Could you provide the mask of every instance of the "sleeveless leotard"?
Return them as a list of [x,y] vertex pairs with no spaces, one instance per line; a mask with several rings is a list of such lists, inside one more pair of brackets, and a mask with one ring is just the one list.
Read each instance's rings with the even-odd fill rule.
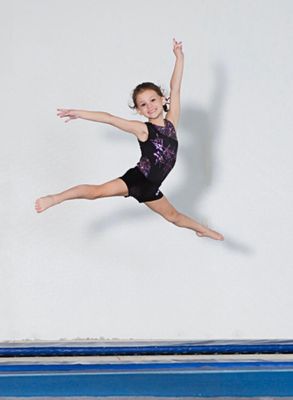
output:
[[170,121],[165,119],[165,126],[155,125],[149,122],[146,122],[149,134],[147,140],[143,142],[139,140],[140,149],[142,154],[137,166],[146,178],[150,181],[157,184],[161,184],[175,165],[178,147],[178,143],[176,133],[174,126]]
[[141,158],[135,167],[128,170],[124,175],[120,177],[126,184],[128,189],[128,196],[134,197],[139,203],[152,201],[161,199],[163,195],[159,188],[161,184],[175,165],[178,147],[178,144],[175,127],[170,121],[165,119],[165,126],[159,126],[146,121],[148,132],[148,136],[147,140],[143,142],[139,140],[141,152]]

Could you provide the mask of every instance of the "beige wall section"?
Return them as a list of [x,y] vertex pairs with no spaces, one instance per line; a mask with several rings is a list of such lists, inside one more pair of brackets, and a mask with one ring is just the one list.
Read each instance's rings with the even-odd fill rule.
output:
[[[198,0],[184,4],[176,1],[89,1],[15,1],[4,4],[1,14],[1,55],[2,107],[0,160],[1,172],[1,241],[0,340],[35,339],[186,339],[291,338],[293,326],[288,310],[292,310],[292,111],[292,23],[293,3],[289,1]],[[110,112],[126,118],[138,118],[127,106],[133,88],[142,81],[151,80],[168,87],[174,61],[171,45],[173,36],[184,42],[185,66],[182,94],[182,116],[178,132],[180,147],[177,166],[162,187],[163,193],[180,209],[224,233],[227,242],[219,243],[197,238],[192,232],[174,227],[131,199],[117,198],[93,202],[77,201],[58,206],[41,215],[35,214],[33,206],[36,196],[55,192],[79,183],[98,183],[117,177],[138,161],[139,149],[133,137],[106,126],[78,120],[66,125],[56,117],[56,107],[86,108]]]

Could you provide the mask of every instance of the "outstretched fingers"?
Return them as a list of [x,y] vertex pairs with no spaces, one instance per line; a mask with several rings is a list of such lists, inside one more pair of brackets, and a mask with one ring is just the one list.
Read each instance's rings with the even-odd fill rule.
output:
[[179,42],[175,40],[177,39],[173,38],[173,43],[174,47],[176,45],[181,45],[182,43],[182,41]]
[[178,56],[182,54],[183,54],[182,47],[182,41],[178,42],[174,37],[173,39],[173,51],[176,56]]
[[57,116],[61,118],[68,118],[65,121],[65,123],[68,122],[73,119],[77,119],[78,118],[78,114],[76,110],[66,109],[57,109]]

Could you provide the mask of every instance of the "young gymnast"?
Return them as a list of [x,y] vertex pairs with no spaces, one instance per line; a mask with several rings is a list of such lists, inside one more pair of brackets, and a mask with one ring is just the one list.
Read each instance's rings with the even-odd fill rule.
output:
[[138,85],[132,93],[133,107],[139,114],[147,118],[148,122],[143,122],[136,120],[128,120],[118,117],[106,112],[101,112],[67,109],[58,109],[57,115],[61,118],[66,118],[65,123],[78,118],[109,124],[127,132],[134,134],[138,140],[141,151],[141,158],[135,167],[128,170],[123,176],[99,185],[84,184],[76,186],[57,194],[49,195],[36,199],[35,210],[40,213],[53,206],[72,199],[86,199],[90,200],[114,196],[134,197],[138,202],[143,203],[153,211],[157,213],[176,226],[191,229],[200,237],[207,237],[217,240],[225,239],[221,234],[202,225],[195,220],[177,211],[160,190],[160,186],[175,165],[178,145],[176,130],[178,124],[180,111],[180,92],[184,62],[184,55],[182,49],[182,43],[173,39],[173,50],[176,60],[170,83],[170,97],[166,98],[162,92],[161,88],[153,83],[147,82]]

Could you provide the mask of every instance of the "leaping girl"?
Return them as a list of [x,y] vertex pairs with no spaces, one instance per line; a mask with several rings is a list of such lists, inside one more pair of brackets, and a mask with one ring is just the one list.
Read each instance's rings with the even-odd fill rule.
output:
[[182,43],[173,39],[173,50],[176,60],[170,83],[170,97],[166,99],[160,87],[151,82],[145,82],[138,85],[134,90],[132,96],[133,104],[132,108],[147,119],[147,122],[124,119],[106,112],[69,109],[57,109],[57,115],[61,118],[66,118],[65,123],[78,118],[111,125],[123,131],[133,134],[138,140],[141,152],[141,157],[136,166],[130,169],[122,176],[108,182],[99,185],[83,184],[70,188],[60,193],[48,195],[37,199],[35,205],[35,210],[40,213],[51,207],[68,200],[77,199],[85,199],[92,200],[115,196],[134,197],[138,202],[143,203],[150,209],[159,214],[167,220],[177,226],[193,230],[200,237],[207,237],[217,240],[224,240],[223,235],[202,225],[195,220],[183,214],[174,207],[163,194],[160,189],[162,183],[173,168],[176,160],[178,145],[176,130],[179,121],[180,111],[180,93],[184,63],[184,55],[182,49]]

